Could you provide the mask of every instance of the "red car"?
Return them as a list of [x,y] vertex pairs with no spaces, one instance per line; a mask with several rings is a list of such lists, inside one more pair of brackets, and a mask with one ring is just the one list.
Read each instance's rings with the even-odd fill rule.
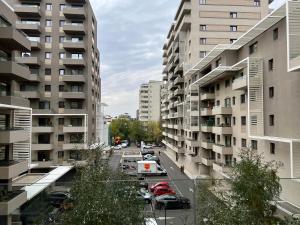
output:
[[164,186],[160,186],[160,187],[155,188],[154,193],[153,191],[154,196],[158,196],[166,194],[171,195],[176,195],[176,192],[169,187]]
[[169,187],[169,183],[167,182],[159,182],[155,184],[150,187],[150,191],[153,192],[156,188],[161,186],[168,187]]

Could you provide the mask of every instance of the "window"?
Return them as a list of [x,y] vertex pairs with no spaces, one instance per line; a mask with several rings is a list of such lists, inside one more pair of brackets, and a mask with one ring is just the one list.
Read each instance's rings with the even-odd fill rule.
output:
[[220,125],[220,118],[217,118],[217,125]]
[[52,11],[52,4],[48,3],[46,5],[46,10],[48,11]]
[[205,25],[200,25],[200,31],[206,31],[207,30],[207,26]]
[[220,85],[218,84],[216,84],[216,90],[219,90],[220,89]]
[[221,64],[221,58],[220,58],[216,60],[216,67],[219,67]]
[[200,44],[201,44],[205,45],[207,40],[206,38],[200,38]]
[[220,106],[220,100],[217,100],[216,102],[216,106]]
[[45,92],[51,92],[51,85],[45,85]]
[[274,96],[274,87],[269,87],[269,98],[273,98]]
[[201,5],[205,5],[206,4],[206,0],[199,0],[199,4]]
[[51,59],[52,57],[52,53],[50,52],[45,52],[45,59]]
[[275,143],[270,143],[270,152],[271,154],[275,154],[276,152],[275,147]]
[[260,0],[254,0],[253,4],[254,2],[254,6],[259,7],[260,7]]
[[65,41],[65,36],[60,36],[59,38],[59,42],[62,43]]
[[225,87],[229,87],[230,85],[230,80],[226,80],[225,83]]
[[59,85],[59,92],[64,92],[64,85]]
[[45,43],[52,43],[52,37],[50,36],[45,36]]
[[59,134],[58,137],[58,141],[64,141],[64,135],[63,134]]
[[246,96],[247,95],[243,94],[240,96],[240,100],[241,104],[245,103],[246,101]]
[[64,125],[64,118],[59,118],[58,123],[60,125]]
[[236,139],[237,138],[233,137],[233,143],[234,147],[236,144]]
[[206,55],[206,51],[200,51],[200,58],[204,58]]
[[274,61],[275,60],[271,59],[268,61],[268,65],[269,71],[273,71],[274,67]]
[[52,27],[52,20],[46,20],[46,27]]
[[59,22],[59,26],[62,27],[64,26],[65,22],[65,20],[60,20]]
[[217,135],[217,142],[220,142],[220,135]]
[[234,43],[237,39],[230,39],[230,44]]
[[236,32],[237,30],[237,26],[230,26],[230,31],[232,32]]
[[58,151],[58,158],[64,158],[64,151]]
[[277,40],[278,38],[279,33],[278,32],[278,28],[277,28],[273,30],[273,40]]
[[71,53],[71,58],[74,59],[83,59],[83,54],[81,53],[73,53],[72,55]]
[[232,105],[235,105],[235,97],[232,97]]
[[59,59],[64,59],[65,58],[65,54],[66,53],[62,52],[60,53],[59,54]]
[[233,125],[237,124],[236,123],[236,117],[233,117]]
[[65,69],[59,69],[59,75],[65,75]]
[[244,126],[246,125],[246,116],[242,116],[241,119],[241,125]]
[[237,18],[237,12],[230,12],[230,17],[233,18]]
[[253,53],[257,52],[258,44],[256,41],[254,44],[253,42],[253,44],[249,46],[249,54],[253,54]]
[[48,101],[40,101],[39,104],[39,109],[50,109],[50,102]]
[[245,147],[243,148],[247,147],[247,140],[242,138],[241,141],[241,147]]
[[51,69],[49,68],[45,68],[45,75],[51,75]]
[[270,126],[274,126],[274,115],[269,115],[269,124]]
[[253,150],[257,150],[257,141],[255,140],[251,140],[251,147]]
[[64,5],[66,4],[60,4],[60,11],[63,11],[66,6]]
[[64,101],[59,101],[58,106],[59,104],[59,108],[65,108]]

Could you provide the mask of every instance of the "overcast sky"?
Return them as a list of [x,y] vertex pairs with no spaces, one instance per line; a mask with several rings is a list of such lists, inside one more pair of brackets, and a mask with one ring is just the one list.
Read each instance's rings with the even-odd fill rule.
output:
[[[168,31],[172,22],[180,0],[91,0],[98,23],[98,45],[101,57],[101,66],[100,66],[102,81],[102,101],[108,105],[104,113],[114,116],[123,113],[129,113],[134,117],[138,106],[138,91],[140,84],[151,80],[161,80],[162,62],[162,47]],[[272,6],[276,7],[281,4],[285,0],[275,0]]]

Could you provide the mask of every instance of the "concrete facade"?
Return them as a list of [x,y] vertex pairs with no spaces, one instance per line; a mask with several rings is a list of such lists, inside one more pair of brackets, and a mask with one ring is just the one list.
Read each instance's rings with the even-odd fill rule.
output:
[[29,66],[31,80],[24,82],[20,82],[19,95],[28,98],[30,102],[30,106],[33,110],[32,161],[42,166],[46,161],[47,166],[52,164],[61,165],[70,159],[81,160],[77,148],[86,148],[89,144],[96,143],[96,106],[100,99],[99,52],[97,48],[97,22],[89,2],[84,0],[35,1],[17,0],[7,0],[17,15],[16,27],[26,34],[31,43],[30,49],[21,51],[16,57],[17,61]]
[[163,82],[159,81],[149,81],[149,83],[147,84],[143,84],[140,86],[139,95],[139,120],[143,122],[156,121],[160,121],[161,115],[161,90]]
[[[183,113],[190,121],[190,128],[182,131],[182,145],[180,149],[173,146],[172,137],[166,128],[164,142],[167,147],[169,157],[179,164],[184,165],[188,174],[193,177],[202,176],[210,176],[218,178],[230,177],[230,169],[233,164],[238,161],[241,150],[250,149],[263,153],[266,161],[276,160],[283,163],[278,174],[280,178],[291,178],[281,180],[283,190],[281,198],[287,204],[300,207],[300,199],[296,197],[295,192],[300,188],[298,182],[292,179],[299,177],[299,154],[300,150],[299,109],[299,65],[295,64],[300,54],[297,50],[299,43],[293,40],[299,37],[299,23],[295,23],[299,18],[300,1],[287,1],[286,5],[282,6],[259,22],[232,44],[219,45],[215,48],[205,57],[184,73],[187,88],[191,94],[186,96],[183,104],[187,109]],[[182,126],[186,126],[185,121]]]

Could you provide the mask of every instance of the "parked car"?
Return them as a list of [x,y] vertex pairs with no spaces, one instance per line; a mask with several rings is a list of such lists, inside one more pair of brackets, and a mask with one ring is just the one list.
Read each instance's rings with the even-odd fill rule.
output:
[[70,199],[71,199],[71,195],[67,192],[60,192],[56,191],[58,192],[51,192],[49,195],[49,199],[51,204],[55,207],[61,207],[61,206],[65,200]]
[[121,150],[122,148],[122,146],[121,145],[117,145],[112,148],[115,150]]
[[169,183],[166,181],[162,181],[164,182],[159,182],[155,184],[150,187],[150,191],[153,192],[156,187],[164,186],[165,187],[169,187]]
[[142,189],[143,188],[148,189],[149,185],[148,183],[143,181],[144,182],[140,182],[139,185]]
[[147,154],[143,156],[143,159],[146,160],[154,155],[150,154]]
[[170,195],[176,195],[176,192],[172,189],[170,187],[162,186],[158,186],[160,187],[156,187],[153,192],[154,196],[158,196],[167,194]]
[[128,144],[126,143],[122,143],[121,146],[123,148],[127,148],[128,146]]
[[148,204],[150,204],[152,200],[152,196],[145,188],[141,188],[137,193],[138,194],[138,198],[142,199],[143,200]]
[[149,145],[145,145],[144,144],[143,149],[152,149],[153,148],[152,145],[148,144]]
[[155,219],[156,218],[145,218],[144,221],[143,225],[158,225]]
[[155,156],[153,156],[153,155],[149,157],[145,160],[150,161],[154,161],[158,164],[160,164],[160,160],[159,157]]
[[163,209],[188,209],[191,207],[190,200],[187,198],[175,195],[162,195],[155,198],[155,204],[154,202],[155,208],[160,210]]
[[149,154],[154,155],[155,154],[153,150],[146,150],[144,149],[141,153],[143,156]]

